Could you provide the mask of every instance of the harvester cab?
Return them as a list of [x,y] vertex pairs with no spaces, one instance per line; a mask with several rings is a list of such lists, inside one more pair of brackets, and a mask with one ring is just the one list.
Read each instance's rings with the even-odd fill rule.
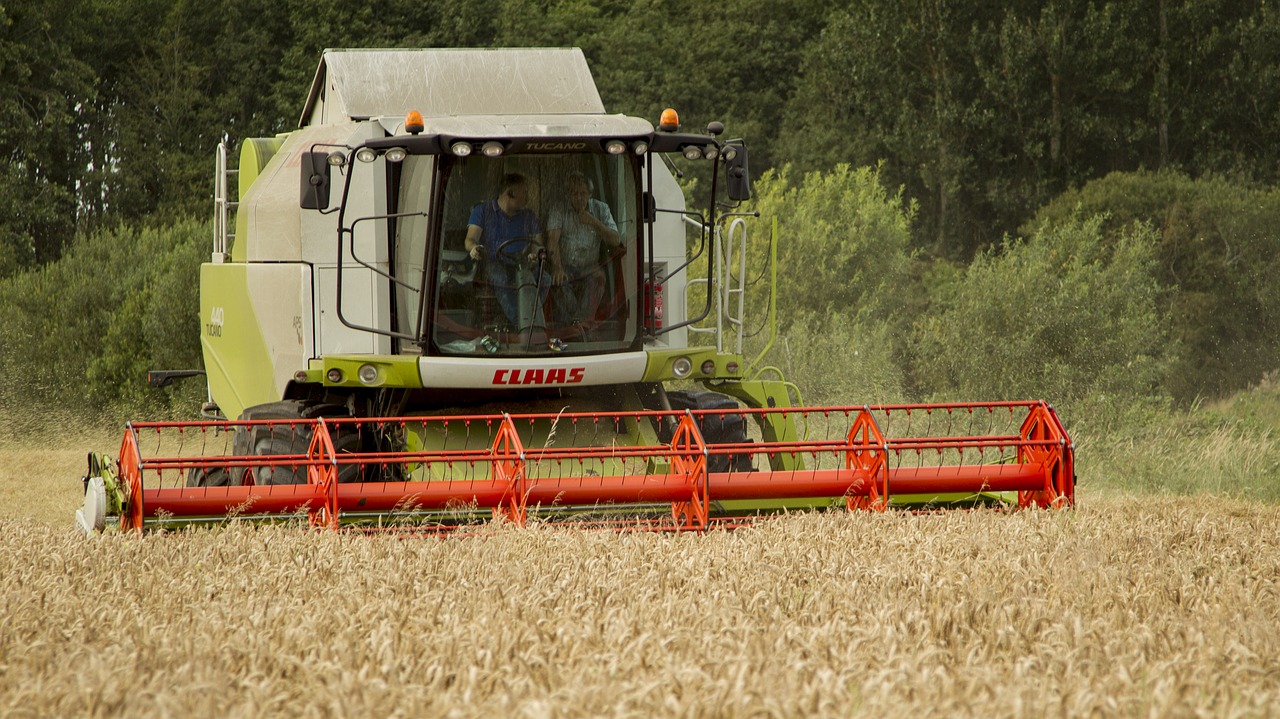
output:
[[[741,376],[740,343],[726,349],[724,337],[740,320],[742,287],[726,286],[714,270],[724,268],[715,200],[702,212],[686,210],[683,192],[669,169],[676,161],[707,166],[711,195],[739,201],[749,194],[745,144],[721,142],[718,122],[705,134],[681,132],[673,110],[656,129],[646,120],[605,113],[583,58],[578,50],[426,50],[422,51],[327,51],[321,63],[297,131],[275,139],[249,140],[241,151],[235,229],[223,218],[212,261],[202,268],[203,343],[211,397],[222,417],[235,419],[254,406],[293,399],[351,406],[353,415],[511,400],[512,394],[534,398],[575,388],[624,386],[690,377],[706,380]],[[689,355],[691,335],[706,340]],[[725,170],[736,179],[724,190]]]
[[[495,513],[521,524],[531,515],[588,517],[626,526],[698,529],[789,506],[887,507],[893,502],[1007,501],[1021,506],[1070,504],[1073,494],[1072,448],[1056,416],[1044,402],[796,408],[792,385],[757,369],[743,354],[748,215],[738,208],[751,195],[746,145],[723,140],[720,122],[689,133],[671,109],[658,122],[606,113],[580,50],[521,50],[332,50],[324,52],[296,131],[242,142],[235,172],[219,147],[213,257],[201,269],[201,337],[210,398],[207,422],[130,424],[115,468],[103,457],[92,462],[81,526],[100,527],[104,513],[137,530],[154,523],[305,512],[313,523],[449,527]],[[699,172],[708,194],[691,210],[672,170],[683,165]]]

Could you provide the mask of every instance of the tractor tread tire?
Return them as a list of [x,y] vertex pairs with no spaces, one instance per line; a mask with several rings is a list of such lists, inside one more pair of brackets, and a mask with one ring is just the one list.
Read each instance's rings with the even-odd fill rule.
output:
[[[747,435],[746,417],[742,414],[724,414],[698,417],[698,424],[704,440],[708,445],[739,444],[751,442]],[[728,395],[711,391],[688,391],[679,390],[666,393],[672,410],[711,410],[740,409],[739,402]],[[754,471],[751,454],[742,453],[727,455],[712,455],[708,457],[707,472],[743,472]],[[665,429],[659,433],[662,442],[671,441],[671,429]]]
[[[278,425],[236,429],[232,442],[232,454],[238,456],[264,456],[298,454],[307,454],[313,436],[309,425]],[[240,420],[289,420],[350,416],[344,406],[301,400],[285,400],[257,405],[247,408],[240,416]],[[261,485],[303,484],[307,482],[307,466],[250,467],[255,483]],[[226,486],[239,486],[243,484],[243,470],[239,468],[213,468],[205,471],[195,468],[189,473],[187,486],[213,487]],[[335,454],[358,453],[362,447],[359,432],[347,429],[332,433]],[[340,483],[362,481],[363,471],[360,465],[350,464],[340,466],[338,477]]]

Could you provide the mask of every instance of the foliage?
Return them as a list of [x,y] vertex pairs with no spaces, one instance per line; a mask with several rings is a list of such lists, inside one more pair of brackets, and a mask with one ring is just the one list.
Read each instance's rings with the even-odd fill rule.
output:
[[1277,366],[1276,357],[1280,355],[1280,251],[1276,228],[1280,226],[1280,191],[1256,188],[1216,176],[1197,180],[1172,172],[1114,173],[1063,195],[1039,211],[1034,224],[1067,222],[1076,214],[1109,213],[1102,226],[1109,239],[1122,235],[1136,223],[1149,223],[1156,229],[1156,278],[1168,290],[1159,309],[1169,318],[1172,337],[1184,350],[1169,367],[1164,383],[1171,395],[1185,404],[1202,395],[1215,397],[1252,386]]
[[1280,73],[1279,16],[1271,6],[1212,1],[1184,4],[1069,0],[1047,3],[981,4],[926,0],[893,3],[857,0],[835,10],[805,48],[794,95],[787,106],[782,154],[807,169],[845,162],[868,164],[884,160],[889,183],[902,186],[921,208],[916,242],[946,256],[967,257],[1021,224],[1031,211],[1065,189],[1109,172],[1150,167],[1239,174],[1273,182],[1278,176],[1280,85],[1273,80]]
[[918,383],[939,398],[1025,399],[1047,397],[1069,411],[1087,415],[1087,408],[1122,398],[1127,401],[1161,396],[1159,381],[1171,353],[1156,308],[1159,292],[1154,276],[1156,234],[1147,226],[1132,226],[1114,242],[1105,242],[1100,216],[1044,227],[1026,241],[1007,240],[1002,248],[979,256],[956,283],[937,288],[936,308],[917,322],[912,344]]
[[[778,275],[779,279],[778,314],[783,325],[804,314],[819,316],[839,314],[868,319],[883,319],[892,315],[905,298],[904,286],[909,264],[908,245],[914,208],[899,195],[884,189],[878,168],[840,165],[829,172],[809,172],[797,183],[789,167],[765,173],[755,184],[754,207],[764,220],[753,231],[753,237],[766,237],[773,217],[779,218]],[[765,267],[764,241],[755,241],[758,254],[749,264],[755,267]],[[752,316],[763,316],[764,308],[756,305],[751,311]]]
[[894,356],[894,337],[888,323],[861,321],[848,314],[834,314],[825,317],[806,313],[794,321],[768,359],[801,389],[803,402],[813,405],[880,404],[906,401],[904,378]]
[[107,408],[151,412],[192,408],[192,386],[153,390],[146,385],[146,370],[199,368],[197,272],[211,231],[206,223],[185,220],[167,226],[105,229],[76,239],[63,259],[0,282],[0,404],[11,407],[45,405],[96,412]]
[[60,254],[62,241],[73,233],[77,214],[77,184],[88,171],[87,139],[76,121],[76,107],[91,95],[94,82],[92,66],[77,51],[85,45],[87,28],[77,20],[76,3],[63,0],[49,0],[45,2],[0,5],[0,181],[6,190],[0,194],[0,279],[25,268],[53,260]]
[[329,47],[580,46],[592,67],[602,99],[611,111],[653,118],[668,105],[680,109],[687,130],[722,119],[732,135],[749,138],[757,172],[793,161],[802,171],[883,162],[883,179],[919,205],[915,242],[941,256],[966,259],[1023,223],[1034,209],[1062,191],[1112,171],[1147,167],[1230,173],[1272,182],[1280,176],[1280,82],[1280,17],[1271,6],[1210,1],[1188,4],[1072,1],[987,5],[938,0],[832,2],[828,0],[726,0],[711,14],[693,0],[468,0],[444,4],[389,0],[360,4],[290,0],[177,0],[36,0],[0,9],[0,178],[10,190],[0,201],[0,274],[56,259],[74,229],[90,229],[109,215],[123,221],[188,214],[206,202],[209,159],[218,141],[273,134],[294,127],[322,49]]

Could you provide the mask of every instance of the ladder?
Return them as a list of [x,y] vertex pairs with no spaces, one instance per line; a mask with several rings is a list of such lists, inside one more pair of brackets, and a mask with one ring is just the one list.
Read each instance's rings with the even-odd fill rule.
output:
[[238,208],[239,202],[231,200],[230,189],[230,182],[233,177],[238,177],[239,169],[228,169],[228,154],[226,142],[220,142],[217,147],[216,160],[214,204],[214,244],[211,259],[213,263],[225,263],[229,258],[229,248],[235,238],[234,225],[231,218],[232,213]]
[[[714,322],[713,326],[689,326],[689,333],[714,334],[716,351],[725,352],[725,332],[732,332],[731,352],[741,354],[743,350],[746,277],[747,226],[743,217],[735,217],[724,232],[718,223],[713,229],[711,241],[716,244],[715,266],[710,276],[708,291],[713,293],[715,303]],[[687,297],[690,289],[699,285],[708,286],[708,279],[698,278],[689,280],[685,287]],[[685,221],[704,232],[708,229],[699,221],[685,216]]]

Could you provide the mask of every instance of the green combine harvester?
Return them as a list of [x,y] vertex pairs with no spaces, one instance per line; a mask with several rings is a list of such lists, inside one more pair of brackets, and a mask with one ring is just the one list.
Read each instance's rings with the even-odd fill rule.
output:
[[[743,353],[747,277],[766,276],[771,299],[776,287],[776,231],[763,252],[748,252],[750,176],[745,142],[725,139],[721,122],[689,133],[671,109],[658,122],[606,113],[582,53],[578,49],[430,50],[326,50],[294,131],[240,143],[238,169],[229,169],[227,148],[218,148],[213,252],[200,271],[203,371],[152,372],[156,385],[193,373],[207,376],[205,422],[130,423],[117,458],[92,455],[78,525],[94,532],[111,520],[132,531],[165,524],[304,516],[319,526],[443,531],[497,516],[653,529],[706,529],[793,507],[965,506],[992,502],[1022,507],[1071,505],[1074,497],[1073,447],[1053,409],[1041,401],[922,405],[803,407],[793,386]],[[676,177],[697,170],[706,196],[691,210]],[[753,255],[771,258],[766,268],[748,266]]]

